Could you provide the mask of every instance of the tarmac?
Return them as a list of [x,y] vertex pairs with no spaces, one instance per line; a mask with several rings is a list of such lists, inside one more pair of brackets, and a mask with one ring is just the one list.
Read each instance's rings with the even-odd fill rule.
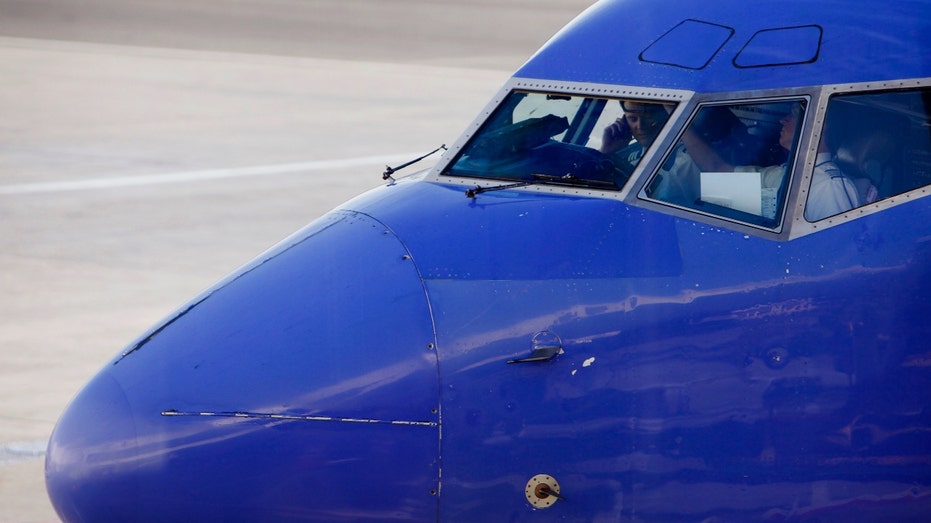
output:
[[0,251],[0,496],[0,523],[58,522],[44,489],[43,453],[49,436],[64,407],[90,377],[134,338],[218,279],[338,204],[380,184],[385,164],[399,164],[455,140],[518,66],[563,25],[593,3],[589,0],[374,0],[293,2],[286,0],[149,0],[134,2],[115,0],[0,0]]

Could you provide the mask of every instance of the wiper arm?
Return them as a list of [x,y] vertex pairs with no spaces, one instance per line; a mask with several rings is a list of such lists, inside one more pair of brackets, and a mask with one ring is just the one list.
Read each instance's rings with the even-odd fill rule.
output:
[[537,184],[543,182],[536,180],[531,181],[526,181],[489,187],[476,186],[475,188],[466,190],[465,195],[469,198],[475,199],[476,195],[481,193],[508,189],[527,186]]
[[570,173],[561,176],[542,174],[532,174],[534,180],[530,180],[490,187],[477,186],[464,192],[468,198],[474,199],[476,195],[485,192],[495,191],[534,185],[549,183],[564,185],[580,186],[592,188],[618,188],[617,184],[612,181],[599,180],[579,178]]
[[386,165],[386,169],[383,174],[383,180],[390,180],[394,181],[391,175],[399,170],[418,162],[441,150],[448,150],[444,143],[441,146],[426,154],[422,156],[407,162],[395,167],[393,167]]

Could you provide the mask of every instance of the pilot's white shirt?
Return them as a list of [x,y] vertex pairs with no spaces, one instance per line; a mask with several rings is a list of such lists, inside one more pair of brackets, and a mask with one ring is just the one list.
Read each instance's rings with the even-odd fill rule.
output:
[[761,172],[761,186],[764,188],[770,188],[777,189],[781,186],[786,170],[786,165],[783,164],[764,167],[756,166],[738,166],[734,168],[734,172]]
[[676,204],[689,206],[694,205],[700,196],[700,170],[687,152],[684,146],[680,143],[675,149],[673,154],[660,171],[661,181],[652,196],[657,199]]
[[851,179],[843,174],[833,161],[831,154],[826,152],[818,154],[810,186],[808,200],[806,204],[805,217],[808,221],[814,221],[838,214],[862,205],[859,193],[855,185]]
[[[817,154],[815,167],[812,177],[805,213],[805,218],[809,221],[815,221],[844,212],[862,205],[858,190],[853,182],[848,177],[844,175],[832,160],[832,155],[827,152]],[[762,188],[779,188],[785,175],[786,168],[785,164],[765,167],[751,166],[741,166],[734,169],[738,171],[757,171],[761,173]]]

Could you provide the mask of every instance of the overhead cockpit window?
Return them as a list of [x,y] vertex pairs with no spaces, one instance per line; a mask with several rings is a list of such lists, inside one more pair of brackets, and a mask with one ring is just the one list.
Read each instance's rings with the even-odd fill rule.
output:
[[611,190],[622,188],[666,122],[674,105],[650,101],[514,91],[500,105],[444,172],[448,175],[506,180],[531,183],[552,183]]
[[789,166],[796,150],[806,101],[798,99],[749,103],[706,105],[700,109],[645,190],[647,196],[660,201],[710,214],[769,228],[776,228],[780,222],[788,185]]
[[835,95],[829,100],[825,122],[825,127],[806,201],[805,218],[810,221],[816,221],[843,213],[849,210],[931,184],[931,89]]
[[821,26],[809,25],[808,26],[768,29],[759,31],[750,39],[733,60],[735,66],[741,68],[764,67],[810,63],[815,62],[819,56],[823,32]]
[[654,42],[640,54],[640,59],[644,61],[698,70],[706,67],[725,44],[734,35],[735,30],[731,27],[694,19],[687,19],[677,25]]

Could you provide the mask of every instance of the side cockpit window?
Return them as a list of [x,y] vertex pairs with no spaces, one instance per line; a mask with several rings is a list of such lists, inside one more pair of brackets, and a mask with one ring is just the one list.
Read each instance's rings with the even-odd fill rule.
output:
[[906,91],[893,91],[834,95],[829,100],[818,158],[808,191],[804,218],[812,222],[835,215],[931,184],[931,121],[929,117],[931,89]]
[[645,192],[647,197],[680,207],[768,228],[776,228],[780,222],[787,191],[791,161],[795,154],[806,101],[797,99],[747,103],[718,104],[702,106],[687,127],[658,172],[646,187]]
[[516,181],[520,183],[551,183],[609,190],[621,189],[667,121],[674,104],[664,104],[653,101],[520,91],[512,91],[445,170],[446,175]]

